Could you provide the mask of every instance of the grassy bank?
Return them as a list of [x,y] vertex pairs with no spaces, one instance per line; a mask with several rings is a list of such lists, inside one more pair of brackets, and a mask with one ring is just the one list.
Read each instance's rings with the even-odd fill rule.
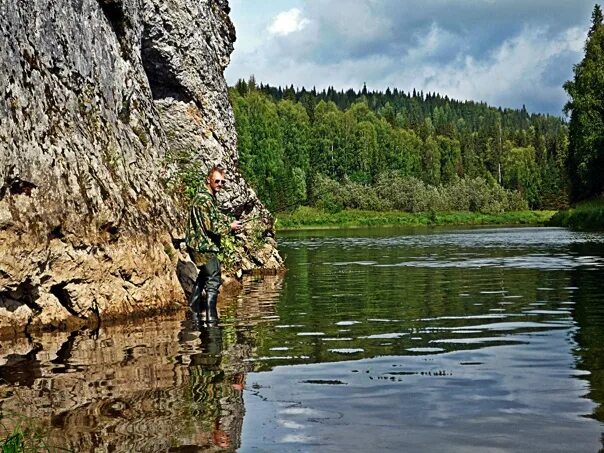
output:
[[346,227],[355,227],[375,225],[406,225],[410,226],[433,225],[482,225],[543,224],[549,220],[555,211],[521,211],[498,214],[487,214],[471,212],[413,213],[398,211],[387,211],[383,212],[354,210],[345,210],[335,213],[331,213],[313,208],[301,207],[291,213],[282,213],[277,215],[277,230],[315,228]]
[[604,230],[604,200],[600,199],[581,203],[574,208],[557,212],[551,219],[549,224],[555,226],[561,226],[579,230]]

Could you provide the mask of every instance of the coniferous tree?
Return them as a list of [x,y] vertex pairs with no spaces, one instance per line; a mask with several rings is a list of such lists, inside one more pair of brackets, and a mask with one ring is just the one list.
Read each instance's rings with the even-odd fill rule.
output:
[[564,87],[571,98],[565,107],[565,112],[570,113],[569,136],[569,146],[567,166],[571,187],[571,196],[575,201],[599,195],[604,192],[604,157],[604,29],[602,12],[599,5],[595,5],[592,15],[592,23],[585,46],[585,55],[583,59],[574,69],[574,79],[565,83]]

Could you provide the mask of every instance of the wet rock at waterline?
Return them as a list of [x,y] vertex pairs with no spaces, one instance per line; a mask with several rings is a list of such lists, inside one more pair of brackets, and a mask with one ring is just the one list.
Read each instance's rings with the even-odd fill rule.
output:
[[[168,156],[185,152],[203,168],[222,163],[230,172],[231,182],[222,201],[229,210],[258,219],[258,228],[270,237],[273,220],[236,170],[236,136],[223,73],[228,62],[235,36],[227,1],[195,1],[89,0],[55,3],[36,0],[29,2],[0,2],[0,227],[0,332],[30,326],[58,326],[178,308],[185,299],[176,272],[186,213],[170,194],[168,182],[179,170]],[[279,269],[281,261],[271,240],[261,243],[241,237],[238,264],[244,271]]]

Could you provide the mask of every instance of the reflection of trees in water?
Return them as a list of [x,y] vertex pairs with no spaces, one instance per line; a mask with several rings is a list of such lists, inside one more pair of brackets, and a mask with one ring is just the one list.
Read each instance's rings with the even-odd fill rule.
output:
[[[18,414],[36,422],[48,435],[48,444],[66,447],[74,451],[90,451],[100,448],[104,451],[182,451],[236,449],[240,444],[244,410],[242,393],[249,364],[245,359],[250,358],[255,340],[255,320],[264,313],[274,313],[273,304],[280,288],[280,278],[270,277],[268,281],[247,282],[241,295],[221,300],[220,307],[225,314],[223,326],[193,330],[182,321],[183,316],[151,319],[120,326],[105,327],[94,333],[87,331],[68,333],[42,334],[33,339],[19,339],[11,343],[3,342],[0,353],[0,413],[6,426]],[[271,291],[263,295],[262,287]]]
[[[601,422],[604,422],[604,282],[601,269],[585,269],[579,268],[571,272],[571,286],[578,288],[574,293],[575,304],[573,313],[578,329],[575,337],[578,347],[576,352],[578,369],[589,371],[587,378],[590,384],[590,390],[589,397],[598,405],[594,411],[594,417]],[[604,246],[600,244],[587,244],[574,246],[572,252],[582,256],[604,256]]]
[[[452,329],[471,329],[473,325],[522,320],[534,322],[532,326],[514,328],[514,332],[539,332],[550,327],[539,327],[536,323],[546,324],[554,315],[546,312],[527,315],[525,311],[536,310],[532,303],[543,303],[542,309],[557,308],[568,284],[568,274],[561,271],[544,271],[536,268],[504,267],[497,259],[517,257],[518,250],[474,248],[449,248],[437,245],[432,247],[394,246],[390,248],[350,247],[327,243],[317,247],[293,247],[287,250],[289,274],[284,286],[282,299],[279,305],[279,324],[304,327],[275,330],[261,343],[258,353],[260,357],[275,355],[270,349],[286,345],[299,356],[308,357],[304,362],[350,360],[346,354],[333,355],[328,349],[340,347],[322,338],[353,337],[348,343],[338,343],[352,349],[362,349],[355,357],[374,357],[382,355],[409,355],[408,348],[439,347],[448,350],[474,349],[498,345],[517,344],[517,340],[507,340],[509,330],[483,329],[465,335],[474,341],[487,336],[495,341],[481,341],[455,342],[461,335]],[[462,260],[479,257],[496,264],[484,267],[430,266],[440,262],[454,263],[457,255]],[[381,334],[402,335],[395,341],[369,337]],[[257,365],[261,369],[267,369],[282,361],[268,360]],[[301,330],[308,332],[322,332],[324,336],[297,336]],[[339,322],[357,323],[354,327],[338,326]],[[393,322],[367,322],[373,319]],[[414,265],[397,266],[402,263]],[[545,286],[549,291],[540,291]]]

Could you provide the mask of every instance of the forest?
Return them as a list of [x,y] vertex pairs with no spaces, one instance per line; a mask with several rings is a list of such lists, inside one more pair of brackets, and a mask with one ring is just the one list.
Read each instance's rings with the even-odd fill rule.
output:
[[482,102],[452,99],[440,93],[406,92],[396,88],[380,91],[368,90],[365,85],[360,91],[288,87],[275,87],[256,82],[253,76],[247,80],[240,79],[229,91],[235,117],[241,171],[270,210],[278,212],[289,211],[303,205],[337,211],[346,208],[373,210],[401,210],[415,212],[474,211],[496,213],[524,209],[562,209],[575,201],[597,196],[602,192],[604,125],[602,110],[604,91],[600,75],[604,67],[604,32],[601,9],[596,4],[586,44],[585,59],[574,68],[575,78],[564,85],[570,99],[564,110],[570,121],[561,116],[527,112],[527,108],[513,109],[490,106]]
[[[410,92],[388,89],[384,92],[363,90],[336,91],[332,88],[321,91],[258,85],[251,77],[249,81],[240,80],[230,91],[236,122],[241,169],[261,198],[274,211],[284,211],[306,204],[332,209],[350,207],[375,210],[398,209],[413,211],[437,210],[506,210],[530,207],[534,209],[565,207],[568,197],[564,168],[568,144],[568,127],[562,119],[551,115],[529,114],[525,108],[517,110],[490,107],[483,103],[453,100],[435,93]],[[480,197],[481,201],[470,199],[473,194]]]

